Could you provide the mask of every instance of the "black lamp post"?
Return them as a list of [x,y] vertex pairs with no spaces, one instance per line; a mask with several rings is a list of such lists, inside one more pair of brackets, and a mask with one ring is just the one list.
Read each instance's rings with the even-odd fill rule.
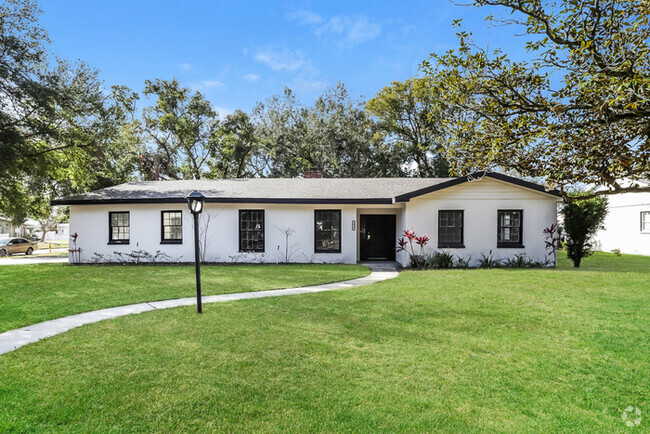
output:
[[199,192],[193,190],[186,198],[190,212],[193,214],[194,222],[194,232],[195,254],[196,287],[197,293],[197,313],[202,313],[201,287],[200,268],[199,230],[199,214],[202,213],[205,196]]

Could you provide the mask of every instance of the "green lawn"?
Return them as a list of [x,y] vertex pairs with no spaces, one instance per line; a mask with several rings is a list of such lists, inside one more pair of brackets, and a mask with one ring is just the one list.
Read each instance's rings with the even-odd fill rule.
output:
[[402,273],[398,279],[343,291],[205,305],[204,315],[196,315],[192,307],[150,312],[89,325],[0,356],[0,431],[289,431],[294,432],[327,431],[582,432],[628,431],[620,415],[628,405],[643,411],[643,421],[636,431],[647,431],[650,424],[650,258],[601,254],[585,260],[583,269],[573,270],[564,259],[556,270],[457,270]]
[[[81,266],[70,266],[66,264],[37,264],[39,265],[0,266],[0,332],[72,314],[121,305],[174,298],[190,297],[195,295],[195,272],[193,266],[101,266],[97,265]],[[204,295],[244,292],[300,286],[350,279],[367,275],[369,271],[366,267],[340,264],[328,265],[307,264],[303,265],[230,265],[222,266],[202,265],[202,291]]]
[[38,247],[40,249],[50,249],[50,244],[52,249],[59,248],[66,248],[66,250],[69,246],[69,243],[66,241],[41,242],[40,242],[39,240]]

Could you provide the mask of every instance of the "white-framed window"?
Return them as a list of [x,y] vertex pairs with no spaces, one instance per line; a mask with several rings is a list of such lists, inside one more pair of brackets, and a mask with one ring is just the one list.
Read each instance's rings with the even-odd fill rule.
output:
[[650,211],[642,211],[640,214],[640,229],[641,233],[650,233]]

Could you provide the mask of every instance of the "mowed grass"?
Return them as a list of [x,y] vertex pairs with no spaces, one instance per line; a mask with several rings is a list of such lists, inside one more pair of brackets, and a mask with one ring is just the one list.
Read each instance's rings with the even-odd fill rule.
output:
[[640,431],[650,427],[650,258],[598,255],[585,260],[584,270],[572,270],[564,260],[556,270],[466,270],[403,272],[397,279],[344,291],[205,305],[204,315],[197,315],[191,307],[145,313],[89,325],[0,356],[0,431],[286,431],[293,432],[332,431],[577,432],[607,432],[628,430],[620,415],[631,404],[644,412]]
[[[0,266],[0,332],[5,331],[64,316],[103,308],[142,302],[195,296],[195,271],[193,266],[109,266],[105,265],[71,266],[64,264],[37,264],[39,265]],[[361,277],[370,274],[368,268],[362,266],[334,264],[322,265],[308,264],[302,265],[205,265],[201,267],[203,295],[208,295],[255,291],[318,284]]]

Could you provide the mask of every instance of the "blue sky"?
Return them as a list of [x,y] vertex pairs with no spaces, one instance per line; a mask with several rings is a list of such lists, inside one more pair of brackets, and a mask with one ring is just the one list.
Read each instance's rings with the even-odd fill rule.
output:
[[343,81],[353,96],[369,98],[393,80],[403,80],[418,73],[418,65],[433,52],[442,52],[457,45],[451,20],[463,17],[464,27],[474,31],[476,43],[493,48],[499,46],[510,52],[521,52],[522,41],[516,41],[510,29],[488,29],[484,20],[489,12],[500,12],[493,9],[478,9],[455,6],[446,0],[400,2],[390,1],[357,2],[353,1],[324,1],[296,2],[128,0],[97,1],[79,0],[42,1],[43,14],[40,22],[49,31],[55,54],[70,60],[80,59],[99,70],[106,85],[124,84],[141,93],[145,79],[176,77],[184,85],[201,91],[222,115],[238,108],[248,111],[259,101],[282,91],[285,86],[291,87],[303,102],[309,104],[327,87]]

